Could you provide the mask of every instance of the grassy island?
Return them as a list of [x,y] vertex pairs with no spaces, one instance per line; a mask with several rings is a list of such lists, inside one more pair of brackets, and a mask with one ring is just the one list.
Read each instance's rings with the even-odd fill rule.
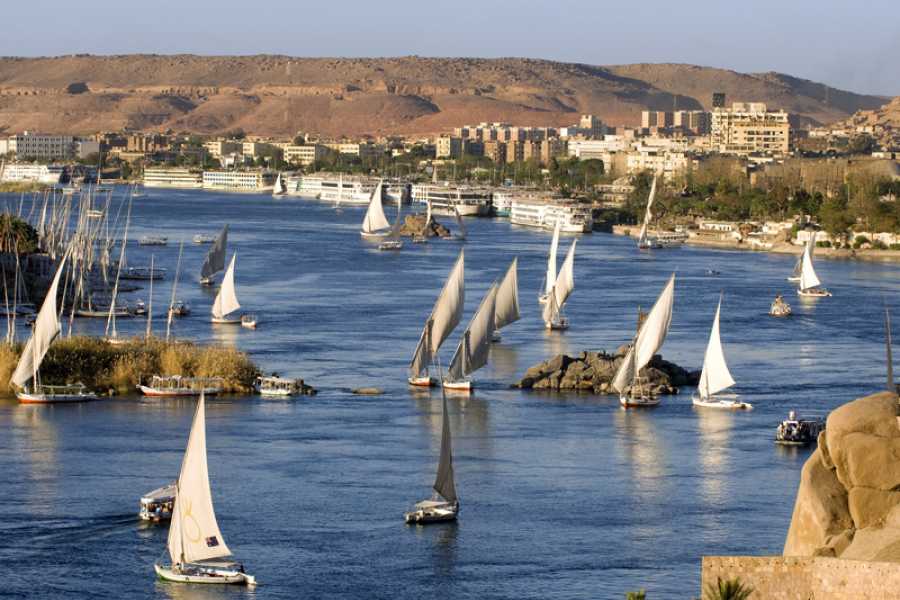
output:
[[[206,346],[183,341],[167,342],[157,338],[134,338],[122,344],[114,345],[98,338],[76,336],[56,340],[49,350],[41,366],[41,380],[47,384],[83,383],[90,389],[102,394],[107,392],[124,393],[133,392],[139,381],[148,379],[154,375],[175,375],[222,378],[225,392],[250,392],[259,370],[246,354],[238,350],[221,346]],[[9,393],[13,391],[9,382],[25,344],[0,345],[0,391]]]

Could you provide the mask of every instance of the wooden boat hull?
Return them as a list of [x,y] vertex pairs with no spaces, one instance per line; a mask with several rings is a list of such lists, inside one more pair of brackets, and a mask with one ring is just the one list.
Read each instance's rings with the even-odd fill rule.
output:
[[17,392],[16,396],[21,404],[50,404],[73,403],[90,401],[99,399],[97,395],[88,393],[76,394],[39,394],[24,392]]
[[461,391],[468,392],[472,390],[474,386],[472,382],[468,380],[456,381],[452,381],[444,380],[443,385],[444,389],[455,391]]
[[569,324],[567,320],[562,320],[557,322],[545,322],[545,328],[549,330],[562,331],[569,329]]
[[238,571],[223,569],[207,569],[202,572],[192,573],[183,573],[170,567],[165,567],[157,564],[153,566],[159,578],[168,582],[200,584],[220,584],[243,585],[252,586],[257,584],[254,576]]
[[448,506],[444,508],[421,508],[405,513],[404,517],[405,523],[409,524],[424,525],[435,523],[447,522],[457,520],[458,512],[458,507],[452,506]]
[[498,343],[502,341],[502,336],[500,331],[499,330],[495,330],[492,334],[491,341],[495,343]]
[[401,250],[403,247],[403,241],[384,241],[379,246],[379,250],[386,251],[392,251]]
[[409,385],[417,387],[433,387],[437,385],[435,379],[429,376],[423,377],[412,377],[408,378]]
[[695,393],[692,397],[692,404],[699,407],[729,410],[752,410],[752,405],[748,403],[739,401],[735,399],[719,398],[710,398],[705,400]]
[[281,398],[294,396],[296,392],[289,390],[280,390],[260,389],[258,393],[264,397],[281,397]]
[[362,232],[361,230],[360,234],[361,238],[365,240],[375,241],[380,240],[386,238],[390,231],[378,232]]
[[624,396],[620,396],[620,405],[625,408],[641,408],[658,406],[661,402],[661,398],[657,396],[647,396],[636,398],[629,396]]
[[212,317],[210,322],[214,324],[227,325],[239,325],[242,323],[241,319],[237,319],[221,318]]
[[832,293],[827,290],[818,288],[814,288],[807,290],[802,290],[798,289],[797,292],[798,296],[806,298],[810,298],[831,297]]
[[[171,389],[155,388],[143,385],[138,386],[143,396],[154,397],[199,397],[202,390],[190,388],[175,388]],[[217,395],[221,390],[217,388],[203,388],[202,393],[208,396],[213,395]]]

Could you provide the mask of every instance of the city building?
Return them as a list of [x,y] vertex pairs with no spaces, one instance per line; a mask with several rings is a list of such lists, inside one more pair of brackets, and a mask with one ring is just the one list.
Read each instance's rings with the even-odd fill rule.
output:
[[212,189],[224,191],[245,192],[258,192],[273,188],[276,176],[275,172],[254,170],[250,171],[236,171],[213,170],[202,172],[202,188],[207,189]]
[[15,154],[18,159],[46,159],[53,160],[79,158],[85,158],[100,151],[100,145],[98,141],[84,139],[63,135],[42,134],[26,131],[22,133],[9,136],[6,141],[4,154]]
[[524,143],[520,141],[511,141],[506,144],[506,163],[512,163],[524,160]]
[[207,141],[203,143],[203,145],[210,157],[218,159],[229,154],[240,153],[243,148],[242,142],[222,140],[215,140],[213,141]]
[[710,148],[724,154],[748,155],[757,154],[784,155],[790,151],[790,128],[788,112],[782,111],[768,111],[765,103],[733,103],[732,108],[715,108],[711,114],[710,133]]
[[290,144],[283,147],[283,157],[286,162],[306,166],[324,158],[328,155],[329,150],[325,145],[314,143],[316,144],[308,144],[298,145]]
[[436,139],[435,147],[436,149],[436,158],[457,158],[461,156],[463,148],[462,138],[450,136],[441,136]]
[[182,188],[194,189],[201,188],[203,181],[201,172],[197,171],[193,171],[186,168],[150,167],[145,167],[143,175],[143,183],[145,187]]
[[483,148],[483,155],[495,163],[504,162],[506,157],[506,144],[495,140],[490,140],[482,142]]
[[686,171],[690,163],[690,159],[686,153],[682,152],[672,151],[650,146],[640,146],[628,153],[626,159],[626,167],[627,173],[632,174],[647,171],[663,176],[666,180],[670,180],[674,177]]
[[579,127],[583,135],[592,138],[602,138],[606,133],[606,127],[600,119],[593,115],[588,114],[580,116]]

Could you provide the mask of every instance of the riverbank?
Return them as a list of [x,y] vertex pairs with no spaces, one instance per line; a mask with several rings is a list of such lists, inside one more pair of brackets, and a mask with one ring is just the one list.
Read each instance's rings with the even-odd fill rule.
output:
[[[222,379],[224,392],[243,393],[252,391],[254,382],[260,371],[246,353],[223,346],[206,346],[183,341],[168,342],[155,338],[149,340],[134,338],[122,344],[113,345],[99,338],[78,336],[57,340],[50,348],[41,366],[41,377],[44,384],[83,383],[91,390],[109,395],[133,392],[138,383],[147,380],[154,375],[180,375],[194,377],[216,377]],[[24,344],[0,346],[0,392],[11,393],[10,379]]]
[[8,181],[6,182],[0,182],[0,193],[21,193],[41,191],[50,187],[49,185],[37,182],[25,181]]

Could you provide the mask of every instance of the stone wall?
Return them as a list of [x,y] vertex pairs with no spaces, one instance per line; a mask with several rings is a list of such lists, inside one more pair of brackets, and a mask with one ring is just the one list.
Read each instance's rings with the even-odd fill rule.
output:
[[718,577],[725,579],[737,578],[754,589],[751,598],[761,600],[877,600],[900,599],[900,563],[860,561],[826,557],[783,557],[707,556],[703,558],[701,584],[704,591],[708,583],[715,583]]

